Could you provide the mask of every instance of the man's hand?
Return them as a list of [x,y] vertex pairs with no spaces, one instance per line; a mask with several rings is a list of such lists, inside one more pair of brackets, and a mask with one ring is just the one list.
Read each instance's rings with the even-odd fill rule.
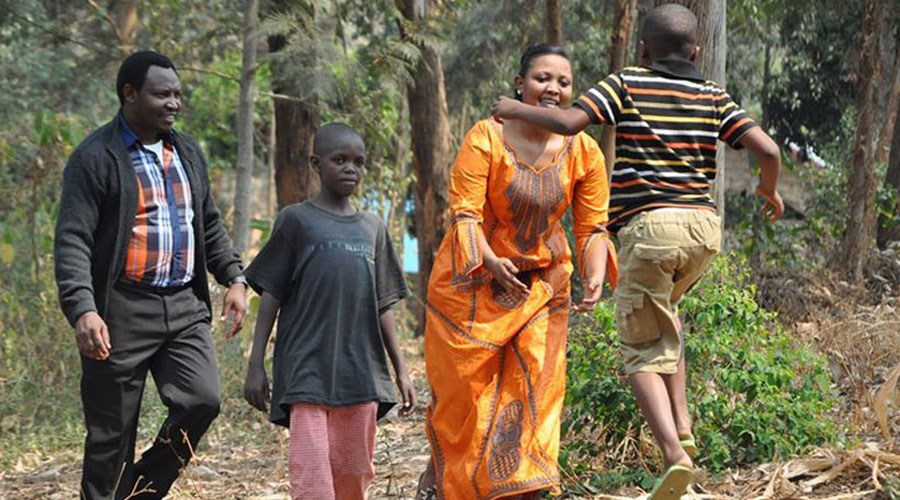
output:
[[247,306],[247,288],[245,284],[241,283],[235,283],[229,286],[224,298],[224,302],[222,314],[222,319],[225,320],[229,315],[233,313],[233,320],[230,328],[226,333],[226,339],[230,339],[236,335],[242,328],[246,316]]
[[774,189],[770,192],[765,191],[761,187],[757,187],[755,193],[765,199],[765,203],[761,210],[770,221],[770,222],[774,222],[780,219],[784,211],[784,204],[781,195]]
[[403,400],[403,405],[399,411],[399,415],[405,417],[411,415],[413,412],[417,403],[417,398],[414,387],[408,374],[405,372],[397,377],[397,385]]
[[90,311],[81,315],[76,321],[75,325],[77,346],[82,355],[97,360],[104,360],[108,358],[111,347],[107,325],[96,311]]
[[501,95],[498,100],[492,105],[491,113],[495,120],[502,123],[503,119],[516,119],[516,112],[519,106],[524,105],[519,101]]
[[270,389],[266,372],[262,363],[255,363],[251,362],[248,369],[245,381],[244,392],[245,399],[250,405],[259,410],[265,412],[267,411],[267,405],[270,400]]

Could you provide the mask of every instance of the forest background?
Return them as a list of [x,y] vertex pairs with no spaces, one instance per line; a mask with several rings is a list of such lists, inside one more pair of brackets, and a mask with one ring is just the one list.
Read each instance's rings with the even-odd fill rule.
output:
[[[637,36],[643,15],[660,0],[165,0],[0,0],[0,433],[0,498],[70,498],[75,490],[83,428],[78,386],[80,367],[72,332],[58,309],[52,263],[53,231],[63,165],[77,143],[116,113],[115,73],[122,58],[135,49],[151,48],[172,57],[178,67],[186,102],[176,127],[197,137],[209,160],[216,201],[245,260],[252,258],[266,239],[277,209],[309,197],[318,187],[307,163],[311,134],[318,125],[339,119],[359,129],[366,143],[369,166],[357,203],[387,221],[416,296],[404,305],[401,331],[422,401],[427,400],[420,335],[423,285],[447,223],[447,179],[457,146],[470,125],[486,116],[497,95],[510,95],[521,52],[530,44],[547,41],[563,45],[572,59],[577,96],[609,71],[638,62]],[[683,308],[692,326],[687,354],[693,370],[689,387],[702,453],[698,463],[709,475],[693,493],[699,497],[900,497],[896,387],[900,371],[900,317],[896,311],[900,282],[900,126],[900,1],[888,0],[679,0],[699,14],[703,48],[701,69],[729,91],[782,146],[787,219],[770,226],[752,196],[754,164],[742,155],[721,155],[717,202],[725,214],[726,250]],[[566,495],[575,498],[638,494],[655,476],[658,456],[618,370],[613,306],[606,301],[592,315],[572,316],[562,465]],[[250,342],[249,325],[236,342],[225,342],[215,324],[224,394],[223,411],[175,498],[279,498],[286,490],[282,436],[242,400],[242,382]],[[409,422],[390,417],[379,429],[379,475],[373,498],[408,498],[427,455],[420,412]],[[145,444],[165,415],[152,386],[148,386],[139,437]],[[611,133],[596,126],[591,132],[609,152]],[[269,470],[266,481],[243,476],[251,471]]]

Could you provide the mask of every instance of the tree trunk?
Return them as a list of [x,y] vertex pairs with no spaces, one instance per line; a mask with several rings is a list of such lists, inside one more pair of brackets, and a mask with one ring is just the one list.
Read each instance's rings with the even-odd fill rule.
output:
[[882,127],[879,140],[879,145],[876,158],[876,163],[887,161],[889,154],[893,151],[893,147],[890,141],[895,136],[894,131],[897,121],[896,114],[891,112],[900,105],[900,39],[895,44],[895,58],[893,66],[893,81],[887,101],[887,108],[888,112]]
[[[633,30],[637,4],[637,0],[614,0],[614,23],[611,38],[611,46],[608,56],[608,72],[618,71],[626,66],[631,36]],[[604,125],[601,135],[601,146],[605,159],[607,174],[611,177],[615,162],[615,127],[608,125]]]
[[[722,88],[726,88],[726,68],[727,50],[726,27],[726,0],[656,0],[656,6],[667,3],[677,3],[685,6],[693,12],[698,20],[698,29],[697,40],[700,47],[700,59],[697,64],[700,71],[707,79],[714,81]],[[720,217],[724,229],[725,213],[725,184],[724,173],[725,163],[724,147],[717,148],[716,161],[716,180],[713,187],[717,211]]]
[[[893,139],[890,146],[889,159],[890,159],[884,182],[886,187],[890,189],[895,195],[897,200],[893,210],[894,217],[900,216],[900,127],[895,126],[893,130]],[[877,245],[882,248],[886,247],[889,242],[900,240],[900,224],[886,227],[887,221],[884,215],[880,215],[877,227]],[[895,122],[900,121],[900,105],[895,105],[892,115]]]
[[108,9],[115,24],[116,34],[119,39],[120,47],[121,51],[125,54],[130,54],[134,49],[135,39],[138,23],[138,4],[137,0],[113,0],[109,5]]
[[876,217],[875,194],[876,183],[875,164],[877,133],[874,118],[876,111],[876,83],[880,75],[880,62],[879,43],[885,23],[877,0],[863,0],[861,5],[862,23],[856,56],[859,61],[857,99],[858,118],[855,136],[855,142],[850,162],[851,168],[848,190],[848,219],[844,236],[842,261],[850,278],[856,281],[860,281],[874,243]]
[[766,35],[764,58],[764,65],[763,84],[761,94],[762,117],[760,124],[763,130],[768,130],[770,119],[770,90],[772,77],[771,72],[772,60],[771,53],[773,44],[771,39]]
[[562,46],[562,17],[561,8],[559,0],[546,0],[546,38],[547,42],[553,45]]
[[[311,196],[317,185],[308,163],[312,138],[318,118],[314,101],[308,99],[301,102],[290,99],[275,98],[274,103],[276,140],[275,157],[275,176],[277,205],[279,210],[290,204],[301,202]],[[280,65],[290,63],[272,64],[272,85],[274,93],[290,95],[294,93],[290,81],[290,72]],[[287,43],[284,37],[274,36],[268,38],[269,51],[273,53],[283,49]]]
[[654,6],[654,0],[638,0],[636,6],[636,19],[634,23],[634,52],[632,64],[639,65],[642,63],[641,58],[641,42],[643,22],[646,15]]
[[257,48],[257,35],[259,0],[245,0],[243,46],[240,95],[238,109],[236,183],[235,192],[233,232],[235,249],[242,254],[247,249],[249,242],[249,224],[251,216],[251,192],[254,157],[254,143],[253,139],[254,125],[255,72]]
[[[419,293],[423,305],[425,300],[430,272],[433,266],[435,254],[447,228],[449,211],[448,184],[451,161],[451,138],[442,64],[440,53],[434,47],[424,44],[418,44],[423,60],[415,71],[413,81],[407,88],[414,162],[413,167],[416,175],[415,196],[415,224],[418,243]],[[424,12],[420,0],[402,0],[401,11],[406,18],[415,23],[421,23],[428,12],[430,6],[428,1],[424,1]],[[420,306],[415,333],[420,336],[424,331],[425,308]],[[418,13],[416,7],[418,2],[420,7]]]

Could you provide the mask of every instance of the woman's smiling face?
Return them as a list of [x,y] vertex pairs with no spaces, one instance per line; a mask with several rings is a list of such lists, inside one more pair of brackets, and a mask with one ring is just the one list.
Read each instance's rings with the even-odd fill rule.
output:
[[562,107],[569,103],[572,93],[573,76],[570,63],[567,58],[556,54],[546,54],[534,58],[531,62],[528,71],[524,77],[516,76],[516,88],[521,94],[522,101],[527,104],[545,107]]

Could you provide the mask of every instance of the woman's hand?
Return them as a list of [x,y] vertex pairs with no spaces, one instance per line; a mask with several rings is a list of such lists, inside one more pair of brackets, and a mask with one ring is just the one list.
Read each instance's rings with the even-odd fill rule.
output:
[[527,298],[530,292],[529,288],[526,285],[516,278],[515,274],[519,271],[509,258],[489,258],[485,256],[484,263],[484,267],[492,274],[494,278],[504,289],[520,298]]
[[585,279],[583,283],[584,289],[584,297],[580,303],[573,308],[577,312],[591,312],[601,298],[603,289],[603,283],[605,278],[604,273],[596,273],[593,277]]

